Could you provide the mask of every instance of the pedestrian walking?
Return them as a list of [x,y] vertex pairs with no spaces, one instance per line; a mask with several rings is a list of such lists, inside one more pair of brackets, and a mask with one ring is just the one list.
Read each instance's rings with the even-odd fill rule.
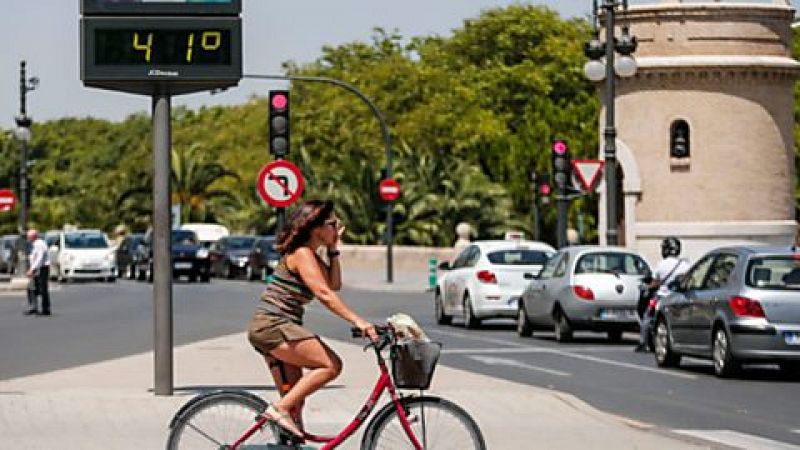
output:
[[[689,261],[684,258],[680,258],[681,250],[681,241],[675,237],[670,236],[665,238],[661,244],[661,250],[663,259],[656,268],[655,272],[655,276],[649,287],[657,290],[655,294],[656,299],[660,299],[665,297],[671,293],[670,285],[690,269]],[[654,312],[654,307],[650,307],[649,302],[650,298],[644,298],[639,300],[646,302],[642,307],[643,313],[640,324],[640,338],[639,343],[635,349],[636,352],[647,352]]]
[[[28,310],[24,313],[27,315],[38,315],[47,316],[51,315],[51,311],[48,285],[50,264],[47,245],[44,239],[40,238],[36,229],[32,229],[27,232],[27,240],[31,245],[31,251],[29,257],[29,269],[26,274],[29,279],[27,292],[28,302]],[[37,297],[41,298],[41,303],[38,305]]]

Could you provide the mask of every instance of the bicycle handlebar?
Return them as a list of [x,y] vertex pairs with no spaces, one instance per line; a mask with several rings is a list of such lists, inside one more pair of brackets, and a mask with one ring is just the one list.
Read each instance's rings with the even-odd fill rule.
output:
[[[381,325],[373,324],[379,337],[382,337],[393,334],[393,330],[391,326],[387,325]],[[361,338],[366,337],[362,330],[356,327],[351,327],[351,336],[354,338]]]

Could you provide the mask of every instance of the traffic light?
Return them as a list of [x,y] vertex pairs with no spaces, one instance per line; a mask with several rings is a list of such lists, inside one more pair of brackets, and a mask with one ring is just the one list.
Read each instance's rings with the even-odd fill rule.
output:
[[289,153],[290,141],[289,112],[289,91],[285,90],[274,90],[269,92],[269,148],[270,152],[278,157],[283,157]]
[[565,194],[568,188],[571,176],[571,163],[568,148],[566,142],[561,140],[554,140],[552,146],[552,158],[554,178],[556,188],[561,194]]
[[536,193],[542,205],[546,205],[549,204],[551,191],[550,180],[550,173],[541,173],[538,178],[536,188]]
[[682,120],[675,121],[671,127],[670,146],[670,156],[673,158],[687,158],[690,154],[689,129],[688,123]]

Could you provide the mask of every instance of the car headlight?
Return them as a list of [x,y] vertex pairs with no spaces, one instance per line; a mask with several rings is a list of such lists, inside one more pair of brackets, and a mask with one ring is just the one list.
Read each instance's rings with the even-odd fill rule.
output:
[[75,256],[73,254],[69,253],[64,253],[61,258],[66,264],[70,264],[75,260]]
[[112,251],[112,253],[107,254],[105,258],[106,261],[113,264],[115,263],[115,255]]
[[196,253],[196,257],[199,258],[203,259],[208,257],[209,255],[209,250],[205,248],[199,248]]

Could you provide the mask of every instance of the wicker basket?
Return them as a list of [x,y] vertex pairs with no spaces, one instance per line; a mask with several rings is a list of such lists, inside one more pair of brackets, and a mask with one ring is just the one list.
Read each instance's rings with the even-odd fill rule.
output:
[[392,346],[391,351],[392,374],[396,387],[406,389],[427,389],[430,385],[433,374],[441,352],[441,343],[418,341],[411,341]]

